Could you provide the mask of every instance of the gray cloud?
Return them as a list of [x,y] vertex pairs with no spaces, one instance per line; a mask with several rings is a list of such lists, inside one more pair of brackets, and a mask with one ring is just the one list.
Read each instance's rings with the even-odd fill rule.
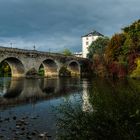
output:
[[38,50],[47,51],[49,50],[49,48],[53,51],[60,51],[65,48],[69,48],[73,51],[81,51],[81,36],[86,33],[93,29],[94,29],[106,35],[110,36],[116,32],[119,32],[121,28],[140,18],[139,16],[140,10],[139,5],[140,7],[140,0],[103,0],[82,0],[78,1],[72,0],[37,0],[1,0],[0,3],[0,45],[8,46],[11,42],[15,43],[14,47],[25,48],[32,49],[33,44],[36,44]]

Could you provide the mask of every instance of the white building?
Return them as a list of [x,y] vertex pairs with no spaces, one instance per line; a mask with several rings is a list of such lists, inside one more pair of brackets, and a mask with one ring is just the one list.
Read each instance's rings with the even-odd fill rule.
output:
[[82,57],[82,52],[76,52],[75,51],[74,56],[78,57]]
[[88,47],[90,46],[92,42],[96,40],[99,36],[100,37],[104,36],[100,33],[96,31],[93,31],[83,36],[82,37],[82,54],[83,58],[87,58],[88,51]]

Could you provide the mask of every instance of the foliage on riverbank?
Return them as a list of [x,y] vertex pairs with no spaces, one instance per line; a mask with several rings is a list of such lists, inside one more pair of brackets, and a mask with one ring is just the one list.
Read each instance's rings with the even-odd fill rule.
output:
[[59,72],[59,76],[62,77],[70,77],[71,76],[71,72],[67,69],[68,68],[64,66],[60,68]]
[[[93,68],[97,75],[102,76],[124,77],[127,76],[136,77],[140,77],[140,75],[138,71],[140,71],[140,68],[136,62],[137,60],[140,56],[140,19],[129,26],[126,27],[122,29],[122,32],[117,34],[113,35],[110,40],[109,40],[105,43],[103,43],[102,40],[105,42],[106,37],[101,39],[102,38],[98,38],[94,43],[93,42],[89,48],[89,52],[88,57],[93,60],[94,63]],[[99,71],[98,73],[98,67],[101,67]],[[100,54],[98,50],[102,50],[100,52]],[[104,49],[99,49],[102,48]]]
[[11,69],[9,65],[7,64],[9,63],[4,62],[2,63],[0,63],[0,77],[6,76],[5,77],[11,76]]
[[136,67],[132,72],[130,76],[133,78],[139,78],[140,80],[140,58],[137,58],[136,60],[136,64],[137,66]]
[[140,135],[139,130],[140,132],[140,102],[139,85],[140,83],[136,84],[134,83],[132,87],[132,82],[136,82],[134,80],[128,81],[122,80],[124,81],[112,81],[104,79],[98,79],[97,81],[93,83],[94,87],[93,86],[89,88],[89,92],[88,94],[90,103],[93,109],[88,111],[84,111],[83,108],[83,104],[74,104],[71,102],[61,105],[58,111],[58,140],[94,140],[130,140],[134,140],[139,139]]

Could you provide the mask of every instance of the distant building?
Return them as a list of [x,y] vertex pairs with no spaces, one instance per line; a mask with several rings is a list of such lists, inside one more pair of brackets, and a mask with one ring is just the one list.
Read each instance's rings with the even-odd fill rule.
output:
[[87,58],[88,51],[88,47],[90,46],[93,41],[95,41],[98,37],[102,37],[105,36],[100,33],[96,31],[93,31],[83,36],[82,37],[82,56],[83,58]]
[[73,54],[75,55],[74,56],[78,57],[82,57],[82,52],[77,52]]

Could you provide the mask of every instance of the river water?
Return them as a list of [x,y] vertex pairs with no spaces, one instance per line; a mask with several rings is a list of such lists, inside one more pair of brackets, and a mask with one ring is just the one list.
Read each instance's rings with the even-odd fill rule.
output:
[[[103,131],[99,131],[98,133],[94,133],[95,139],[101,139],[107,137],[107,139],[112,139],[111,135],[117,139],[119,139],[123,137],[136,139],[139,135],[138,131],[140,130],[140,117],[139,113],[140,109],[140,81],[132,80],[120,80],[102,79],[96,78],[92,79],[86,78],[58,78],[30,79],[20,79],[8,78],[0,78],[0,140],[12,140],[17,139],[21,140],[32,139],[34,140],[43,139],[44,135],[51,136],[47,139],[52,140],[56,139],[57,134],[60,128],[56,126],[58,122],[57,117],[58,113],[57,108],[64,104],[68,103],[72,105],[80,105],[82,111],[87,113],[91,112],[98,115],[98,126],[100,122],[105,123],[108,127],[103,127]],[[97,121],[96,116],[94,116],[95,126],[97,125]],[[103,137],[97,138],[103,134]],[[79,140],[81,135],[79,132]],[[109,120],[104,118],[111,118]],[[108,121],[114,122],[112,124]],[[83,138],[86,140],[89,138]],[[112,132],[113,128],[115,130]],[[98,128],[99,126],[95,127]]]

